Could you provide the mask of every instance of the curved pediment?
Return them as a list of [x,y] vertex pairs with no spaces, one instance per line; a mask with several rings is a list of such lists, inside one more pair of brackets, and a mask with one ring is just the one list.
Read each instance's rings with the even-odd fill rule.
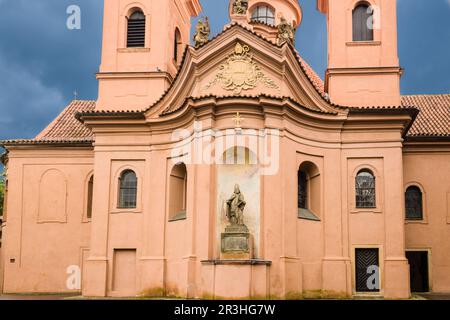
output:
[[186,99],[208,96],[226,97],[270,95],[276,97],[289,97],[308,109],[323,112],[339,113],[344,111],[332,105],[328,102],[323,91],[318,83],[321,79],[311,79],[311,69],[308,75],[305,64],[293,48],[287,44],[279,46],[238,24],[234,24],[229,26],[220,34],[203,46],[197,49],[190,47],[187,50],[178,74],[172,85],[159,101],[146,110],[146,117],[155,119],[170,113],[171,115],[182,107]]

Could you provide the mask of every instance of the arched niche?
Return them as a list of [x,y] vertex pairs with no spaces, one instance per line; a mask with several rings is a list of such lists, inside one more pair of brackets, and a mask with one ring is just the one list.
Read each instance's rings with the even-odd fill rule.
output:
[[310,220],[320,221],[321,213],[321,201],[322,197],[321,178],[320,172],[318,166],[312,162],[306,161],[301,164],[297,173],[297,178],[298,196],[297,198],[299,214],[299,218]]
[[169,179],[169,221],[183,220],[187,218],[187,181],[188,177],[187,172],[187,166],[183,163],[178,163],[172,168]]
[[244,197],[246,204],[244,211],[244,223],[248,228],[253,239],[253,246],[254,258],[258,258],[260,249],[260,244],[261,198],[261,173],[259,169],[259,164],[255,152],[246,147],[240,146],[235,146],[225,150],[222,154],[220,161],[217,166],[217,177],[216,181],[217,199],[217,224],[216,222],[217,256],[220,252],[220,238],[225,229],[229,224],[226,214],[227,210],[227,200],[232,197],[236,183],[239,186],[240,190]]
[[67,182],[63,173],[56,169],[52,169],[45,172],[41,178],[39,188],[39,198],[38,221],[40,223],[67,223]]

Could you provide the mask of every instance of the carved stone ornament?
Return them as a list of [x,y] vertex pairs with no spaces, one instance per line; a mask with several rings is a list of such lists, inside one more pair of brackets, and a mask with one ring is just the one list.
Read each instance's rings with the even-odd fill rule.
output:
[[238,184],[235,185],[235,186],[233,195],[227,201],[227,216],[229,223],[233,226],[240,225],[238,226],[244,225],[244,209],[246,205],[246,202]]
[[213,80],[211,80],[205,88],[208,89],[218,83],[220,84],[222,88],[228,91],[233,91],[234,95],[239,95],[244,90],[249,90],[255,88],[259,81],[269,88],[280,89],[278,85],[273,80],[266,76],[259,66],[254,62],[253,57],[248,46],[237,43],[234,52],[228,56],[226,62],[221,65],[218,72]]
[[282,17],[279,25],[278,26],[278,44],[281,45],[285,43],[289,43],[293,45],[295,44],[295,28],[283,17]]
[[245,15],[247,13],[248,7],[248,0],[234,0],[233,7],[233,14],[241,15]]
[[210,26],[208,17],[204,17],[197,22],[196,27],[196,34],[195,32],[194,37],[195,47],[197,48],[203,45],[209,41],[210,31]]
[[233,195],[227,201],[227,217],[229,224],[226,228],[224,233],[221,234],[222,244],[222,254],[251,254],[251,236],[248,228],[244,222],[244,211],[246,204],[246,202],[238,184],[235,184]]

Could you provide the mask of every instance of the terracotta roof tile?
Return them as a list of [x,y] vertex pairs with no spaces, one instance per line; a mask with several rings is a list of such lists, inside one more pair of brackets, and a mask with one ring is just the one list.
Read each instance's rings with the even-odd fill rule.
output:
[[293,50],[296,55],[299,62],[303,70],[317,91],[323,97],[327,99],[328,99],[327,95],[325,91],[325,87],[324,82],[320,77],[314,70],[300,55],[296,49]]
[[[396,106],[353,108],[353,110],[381,110],[418,109],[420,112],[408,133],[408,137],[450,137],[450,94],[445,95],[411,95],[402,97],[402,106]],[[24,145],[30,145],[43,144],[47,145],[56,144],[86,144],[94,142],[92,132],[77,119],[77,114],[87,114],[106,113],[104,112],[95,112],[95,101],[89,101],[75,100],[70,103],[53,122],[34,139],[28,139],[0,141],[0,144],[5,145],[17,144]],[[243,98],[250,98],[267,97],[277,99],[290,99],[286,97],[279,97],[267,95],[262,95],[258,96],[246,96]],[[142,113],[142,111],[128,111],[124,112],[116,112],[117,114],[128,113]],[[202,99],[210,96],[196,97],[191,99]],[[214,97],[217,98],[226,98],[224,97]]]
[[450,137],[450,94],[446,94],[444,95],[407,95],[402,97],[402,103],[404,106],[411,105],[417,107],[420,111],[416,119],[408,133],[408,137]]
[[70,103],[49,127],[44,130],[41,134],[35,138],[39,140],[63,140],[68,138],[73,139],[84,139],[92,137],[92,132],[85,126],[75,118],[75,115],[80,112],[94,111],[96,102],[92,101],[75,100]]
[[0,141],[0,144],[6,145],[11,144],[19,144],[23,145],[30,144],[70,144],[91,143],[93,139],[92,131],[75,118],[76,113],[94,111],[96,102],[88,100],[74,100],[39,134],[33,139],[23,139]]

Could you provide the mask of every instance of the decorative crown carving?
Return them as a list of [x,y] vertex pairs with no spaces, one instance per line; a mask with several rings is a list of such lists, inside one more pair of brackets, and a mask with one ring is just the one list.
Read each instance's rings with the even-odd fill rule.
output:
[[228,91],[233,91],[234,95],[239,95],[244,90],[249,90],[255,88],[259,82],[263,83],[266,87],[270,88],[279,89],[278,85],[264,73],[254,60],[248,45],[243,45],[238,42],[235,47],[234,52],[227,57],[226,62],[219,66],[219,70],[214,79],[210,81],[206,87],[207,90],[219,82],[222,88]]

